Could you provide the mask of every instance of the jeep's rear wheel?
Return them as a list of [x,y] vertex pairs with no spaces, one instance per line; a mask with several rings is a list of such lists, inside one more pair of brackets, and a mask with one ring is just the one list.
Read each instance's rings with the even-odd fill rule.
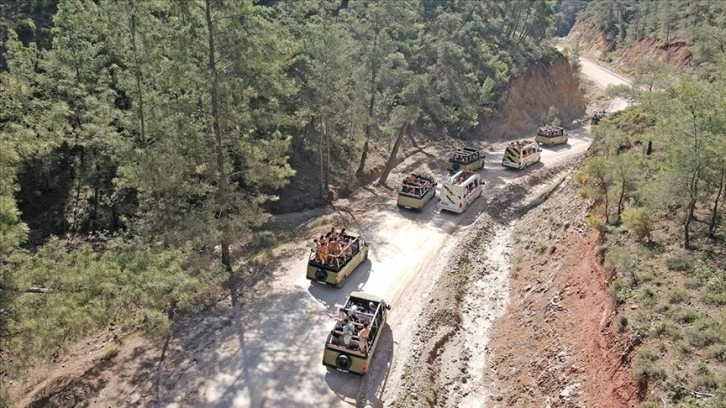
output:
[[343,276],[340,280],[336,285],[337,288],[339,288],[343,287],[344,284],[347,277],[348,276],[344,275]]
[[323,270],[322,269],[318,269],[315,273],[315,278],[320,281],[325,281],[327,277],[327,273]]
[[336,367],[343,370],[347,370],[350,368],[351,364],[351,360],[349,356],[342,354],[336,358]]

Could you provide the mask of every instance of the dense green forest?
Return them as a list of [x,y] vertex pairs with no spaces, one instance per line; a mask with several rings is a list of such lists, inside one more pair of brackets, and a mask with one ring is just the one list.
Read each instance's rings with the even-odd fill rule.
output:
[[169,332],[175,318],[199,309],[227,281],[235,299],[239,283],[232,245],[249,249],[251,234],[267,220],[268,205],[295,172],[296,163],[311,162],[318,168],[319,196],[324,198],[331,183],[349,182],[366,174],[371,144],[393,146],[391,156],[412,127],[460,137],[475,128],[483,116],[499,109],[508,83],[531,61],[553,55],[554,50],[541,42],[553,35],[555,14],[552,2],[524,0],[503,2],[461,0],[379,1],[232,1],[206,0],[173,2],[64,0],[21,0],[0,5],[0,376],[18,376],[30,362],[55,358],[74,339],[110,325],[120,333],[138,329],[155,336]]

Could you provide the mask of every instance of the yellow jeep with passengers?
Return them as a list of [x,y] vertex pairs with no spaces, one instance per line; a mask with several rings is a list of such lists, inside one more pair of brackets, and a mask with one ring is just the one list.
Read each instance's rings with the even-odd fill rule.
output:
[[340,234],[329,234],[320,238],[325,241],[324,248],[320,246],[316,238],[317,248],[312,248],[309,257],[306,276],[309,280],[342,287],[347,277],[361,264],[367,259],[369,247],[367,242],[359,235],[352,233],[346,233],[344,228]]
[[424,206],[436,195],[436,183],[432,177],[418,174],[411,174],[404,179],[401,188],[398,192],[397,203],[398,207],[421,211]]
[[453,173],[464,170],[475,171],[484,167],[485,154],[477,149],[464,147],[466,148],[460,148],[453,152],[448,161],[448,166],[447,168],[450,173]]
[[338,314],[336,322],[326,339],[322,363],[326,366],[331,367],[343,372],[355,373],[362,376],[368,371],[375,351],[379,346],[382,330],[385,324],[390,306],[380,297],[366,293],[357,291],[351,293],[343,307],[338,309]]

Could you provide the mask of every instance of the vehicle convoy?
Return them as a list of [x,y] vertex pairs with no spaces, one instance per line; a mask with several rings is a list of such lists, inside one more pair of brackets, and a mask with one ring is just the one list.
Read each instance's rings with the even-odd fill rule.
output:
[[485,154],[477,149],[471,148],[460,148],[453,152],[448,161],[448,166],[447,168],[450,173],[454,173],[463,170],[475,171],[484,167],[485,161]]
[[558,144],[563,144],[568,142],[568,136],[567,132],[564,128],[556,126],[551,125],[548,125],[538,128],[535,140],[537,142],[544,145],[551,146]]
[[362,376],[367,372],[381,336],[382,329],[385,324],[390,306],[380,297],[366,293],[357,291],[351,293],[347,299],[344,306],[338,309],[338,315],[334,326],[326,339],[322,364],[331,367],[341,371],[356,373]]
[[437,184],[432,177],[418,174],[411,174],[404,179],[401,188],[398,192],[397,205],[400,208],[414,209],[420,211],[431,199],[435,197]]
[[474,200],[482,195],[483,183],[479,174],[471,171],[464,170],[456,173],[448,178],[439,185],[439,197],[438,206],[440,209],[457,213],[463,213]]
[[367,259],[369,247],[366,241],[356,234],[348,232],[344,228],[337,232],[334,226],[330,232],[313,240],[316,246],[310,250],[306,276],[307,279],[342,287],[347,277],[362,263]]
[[505,150],[502,161],[502,166],[519,169],[524,169],[530,165],[540,161],[542,150],[536,142],[531,140],[523,140],[512,142]]
[[598,110],[593,113],[593,115],[591,119],[591,124],[594,125],[598,124],[600,120],[604,118],[607,114],[605,110]]

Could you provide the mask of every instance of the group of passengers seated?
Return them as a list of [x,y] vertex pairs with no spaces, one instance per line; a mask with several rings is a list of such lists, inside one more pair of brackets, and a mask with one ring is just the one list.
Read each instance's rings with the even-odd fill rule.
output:
[[513,148],[518,151],[522,151],[521,150],[526,144],[525,142],[517,140],[518,141],[514,141],[510,142],[509,147],[512,148]]
[[331,344],[366,353],[373,335],[372,328],[379,327],[381,316],[376,314],[378,304],[371,302],[366,306],[363,304],[356,304],[350,302],[346,307],[338,309],[338,316],[336,324],[330,339]]
[[473,151],[469,151],[459,148],[453,153],[451,160],[459,162],[464,162],[468,163],[478,159],[478,152]]
[[314,239],[315,262],[321,264],[339,267],[344,264],[353,254],[353,249],[351,246],[356,238],[348,235],[344,227],[338,232],[333,225],[330,231],[318,238]]
[[421,196],[430,190],[433,186],[433,178],[420,175],[412,173],[404,179],[403,185],[401,191],[404,193]]
[[561,136],[563,135],[564,129],[560,127],[557,127],[549,124],[539,128],[537,132],[538,135],[543,136],[550,137]]
[[462,170],[459,175],[455,178],[454,183],[456,184],[460,184],[462,183],[470,177],[474,172],[466,170]]

